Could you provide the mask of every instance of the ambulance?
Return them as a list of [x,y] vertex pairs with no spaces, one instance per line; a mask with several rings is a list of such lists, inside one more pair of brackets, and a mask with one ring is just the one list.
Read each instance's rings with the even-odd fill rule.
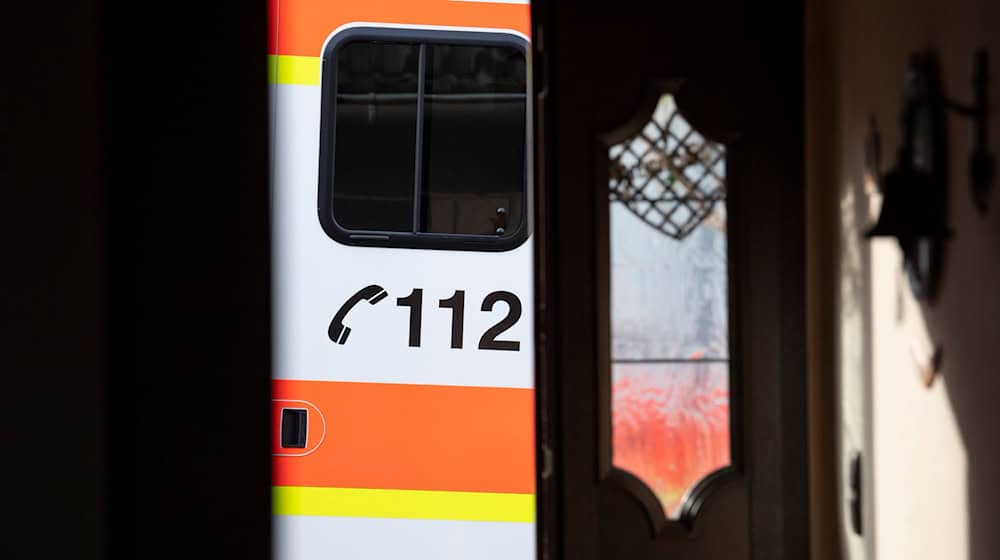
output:
[[271,0],[269,60],[272,172],[273,316],[272,433],[274,558],[281,560],[332,559],[531,559],[535,557],[535,462],[531,181],[529,5],[519,1],[393,0]]

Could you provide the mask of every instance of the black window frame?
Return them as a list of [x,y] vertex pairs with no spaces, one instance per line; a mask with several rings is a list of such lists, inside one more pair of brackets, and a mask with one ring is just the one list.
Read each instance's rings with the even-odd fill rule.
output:
[[[329,39],[323,50],[321,76],[321,114],[319,152],[318,195],[318,211],[320,224],[328,236],[342,244],[353,246],[485,251],[496,252],[512,250],[522,245],[530,234],[529,177],[531,146],[529,133],[531,124],[530,65],[528,58],[528,42],[522,36],[509,32],[366,27],[354,27],[339,32]],[[522,196],[522,218],[513,234],[503,236],[453,233],[403,232],[347,229],[337,223],[334,217],[333,205],[336,127],[337,53],[341,46],[358,41],[376,41],[396,43],[513,47],[525,56],[526,69],[525,114],[525,149]],[[419,192],[415,192],[414,206],[415,212],[420,208]],[[418,104],[418,124],[423,117],[422,108]]]

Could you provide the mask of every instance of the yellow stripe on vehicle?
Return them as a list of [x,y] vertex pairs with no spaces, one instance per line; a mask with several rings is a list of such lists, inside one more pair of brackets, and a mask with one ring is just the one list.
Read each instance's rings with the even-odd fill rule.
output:
[[320,81],[321,58],[317,57],[286,55],[268,55],[268,82],[286,85],[319,85]]
[[535,498],[533,494],[494,493],[408,490],[306,487],[281,486],[273,488],[273,513],[277,515],[296,515],[350,517],[452,520],[510,522],[531,523],[535,517]]

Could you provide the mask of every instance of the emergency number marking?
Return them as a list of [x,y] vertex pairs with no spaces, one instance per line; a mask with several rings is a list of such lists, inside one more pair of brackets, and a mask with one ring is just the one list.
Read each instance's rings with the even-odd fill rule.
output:
[[[485,331],[479,339],[478,350],[520,351],[520,342],[515,340],[500,340],[500,336],[516,324],[522,313],[522,303],[516,295],[507,291],[494,291],[485,296],[481,305],[481,312],[492,312],[499,302],[507,305],[507,315]],[[382,286],[370,285],[357,292],[347,299],[334,316],[328,330],[328,336],[334,343],[345,345],[350,329],[343,322],[348,312],[363,299],[373,306],[388,295]],[[465,290],[456,290],[452,296],[438,301],[438,308],[449,310],[451,315],[451,328],[450,347],[454,349],[463,349],[465,305]],[[420,347],[423,309],[423,290],[415,287],[408,296],[396,298],[396,306],[409,308],[408,347]]]

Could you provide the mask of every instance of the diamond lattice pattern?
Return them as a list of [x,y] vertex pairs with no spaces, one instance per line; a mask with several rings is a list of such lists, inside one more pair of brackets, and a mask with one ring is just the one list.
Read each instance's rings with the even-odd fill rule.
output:
[[646,223],[672,238],[682,240],[705,220],[711,220],[716,203],[725,199],[725,148],[722,144],[711,141],[695,130],[680,114],[671,95],[663,95],[660,100],[651,119],[638,134],[610,148],[609,155],[611,160],[609,174],[610,200],[620,202]]

